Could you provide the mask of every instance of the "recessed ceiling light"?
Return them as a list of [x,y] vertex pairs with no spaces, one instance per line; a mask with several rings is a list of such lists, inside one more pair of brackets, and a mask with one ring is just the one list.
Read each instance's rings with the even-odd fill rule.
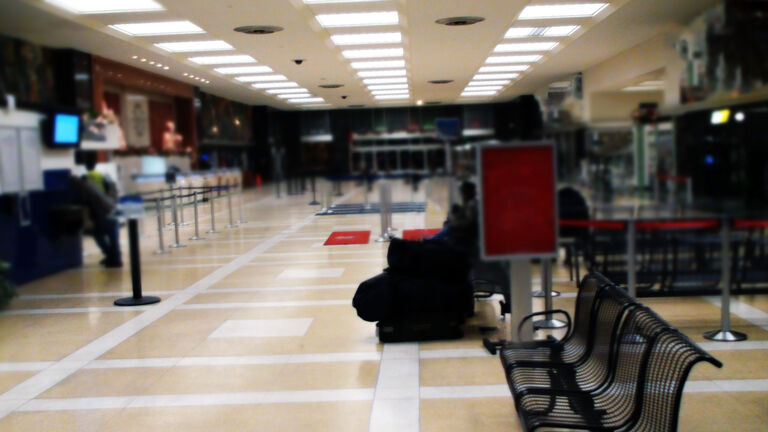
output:
[[306,98],[288,99],[287,102],[290,103],[295,103],[300,104],[311,103],[324,102],[326,101],[322,98],[316,97],[312,98]]
[[408,84],[387,84],[385,85],[369,85],[366,87],[370,90],[389,90],[408,89]]
[[195,63],[203,65],[230,64],[256,63],[256,60],[252,57],[248,55],[227,55],[223,56],[208,56],[192,57],[187,59]]
[[404,99],[408,99],[411,97],[407,94],[402,94],[404,95],[380,95],[374,96],[375,99],[380,100],[393,100]]
[[359,71],[358,76],[365,78],[375,77],[398,76],[406,76],[406,69],[389,69],[387,70],[373,70]]
[[243,82],[265,82],[282,81],[286,81],[287,77],[277,74],[279,75],[261,75],[241,76],[234,78],[238,81]]
[[245,26],[240,26],[233,29],[234,31],[251,35],[267,35],[282,31],[284,28],[279,26],[265,25],[249,25]]
[[517,18],[521,20],[532,19],[570,18],[583,17],[591,17],[595,16],[607,6],[607,3],[583,3],[581,4],[562,4],[540,5],[532,5],[526,6]]
[[357,45],[380,44],[400,43],[402,40],[402,36],[400,32],[387,32],[383,33],[372,33],[350,34],[340,34],[332,35],[331,39],[333,43],[340,46]]
[[300,87],[296,82],[282,81],[284,82],[275,82],[257,83],[250,85],[253,87],[259,89],[270,89],[283,88],[287,88]]
[[287,94],[308,93],[308,90],[304,88],[285,88],[283,89],[270,89],[266,91],[267,93],[272,94]]
[[494,52],[519,52],[548,51],[553,49],[560,44],[556,42],[533,42],[529,43],[519,43],[499,44],[494,48]]
[[472,97],[491,96],[497,94],[497,92],[495,91],[479,91],[475,92],[473,91],[471,92],[463,92],[461,93],[461,97]]
[[371,61],[355,62],[351,62],[351,67],[355,69],[373,69],[396,68],[405,68],[405,60],[383,60],[381,61]]
[[351,59],[376,58],[403,57],[404,52],[403,48],[385,48],[381,49],[373,49],[351,50],[346,50],[342,51],[342,55],[346,58]]
[[505,86],[512,82],[509,80],[485,80],[481,81],[470,81],[467,85],[468,87],[475,86],[499,85]]
[[529,69],[529,65],[506,65],[504,66],[484,66],[479,69],[477,73],[487,73],[508,72],[520,72]]
[[537,62],[542,59],[543,55],[519,55],[515,56],[493,56],[486,59],[486,64],[496,64],[519,63],[530,63]]
[[229,67],[219,68],[213,69],[217,72],[223,74],[236,74],[259,73],[268,73],[273,71],[270,67],[261,65],[259,66],[249,66]]
[[209,51],[215,51],[230,50],[235,49],[229,44],[222,40],[211,40],[209,41],[197,41],[175,42],[158,43],[154,45],[169,52],[186,52]]
[[478,74],[473,77],[473,80],[477,81],[484,80],[491,80],[510,79],[514,79],[519,77],[519,73],[498,73],[496,74]]
[[388,95],[397,94],[401,95],[405,94],[406,95],[410,92],[406,89],[402,89],[400,90],[374,90],[370,92],[374,95]]
[[169,66],[164,66],[163,69],[165,70],[169,70]]
[[629,86],[631,87],[626,87],[622,89],[622,91],[629,92],[659,92],[663,91],[663,88],[659,87],[647,86]]
[[369,84],[402,84],[407,83],[407,77],[394,77],[392,78],[368,78],[363,80],[364,84],[368,85]]
[[308,93],[303,93],[299,94],[281,94],[277,95],[278,98],[285,99],[298,98],[307,98],[312,97],[312,95]]
[[185,72],[184,74],[183,72],[183,76],[188,76],[189,74]]
[[154,61],[150,61],[149,63],[150,65],[154,65],[156,63]]
[[133,57],[132,55],[132,59],[138,59],[138,56],[134,55]]
[[469,86],[463,90],[466,92],[469,91],[475,92],[473,91],[497,91],[503,89],[503,86]]
[[149,36],[164,35],[191,34],[206,33],[203,29],[189,21],[167,21],[165,22],[131,23],[110,25],[109,27],[131,36]]
[[162,5],[153,0],[57,0],[44,0],[48,3],[68,10],[75,13],[80,14],[120,13],[131,12],[161,11],[166,9]]
[[536,29],[532,27],[512,27],[505,34],[504,38],[523,38],[531,36]]
[[577,25],[570,25],[568,26],[557,26],[549,27],[545,29],[541,36],[546,37],[562,37],[570,35],[581,27]]
[[398,25],[399,21],[398,11],[387,11],[383,12],[344,13],[336,14],[320,14],[315,16],[320,25],[327,28],[334,27],[357,27],[366,26],[389,25]]
[[423,105],[424,103],[424,101],[422,100],[417,100],[416,105],[419,106]]
[[139,61],[144,62],[148,61],[147,60],[146,58],[143,58]]

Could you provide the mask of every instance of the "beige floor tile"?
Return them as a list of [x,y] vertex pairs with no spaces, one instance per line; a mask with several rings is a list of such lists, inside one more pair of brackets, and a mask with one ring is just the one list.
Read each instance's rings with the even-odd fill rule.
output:
[[735,299],[742,302],[759,309],[764,312],[768,313],[768,295],[761,294],[759,295],[744,295],[734,296],[734,300]]
[[0,372],[0,394],[3,393],[32,376],[37,373],[33,371],[17,371],[15,372]]
[[489,432],[513,432],[521,430],[511,397],[507,398],[450,399],[422,400],[420,404],[421,415],[420,422],[420,432],[474,432],[478,431]]
[[371,402],[356,402],[330,403],[277,404],[241,406],[146,408],[126,409],[109,422],[105,430],[116,432],[126,431],[165,432],[169,431],[206,432],[213,430],[222,432],[237,431],[281,432],[285,431],[356,432],[367,430],[370,414]]
[[723,363],[723,368],[719,369],[707,364],[701,364],[696,366],[691,373],[690,380],[713,380],[736,379],[764,379],[768,378],[768,350],[749,350],[745,351],[717,351],[710,353]]
[[356,289],[352,288],[350,289],[340,289],[289,291],[271,291],[240,293],[223,293],[207,292],[196,296],[186,303],[192,304],[199,303],[205,304],[216,303],[262,302],[285,301],[337,300],[349,300],[350,304]]
[[506,380],[498,356],[486,356],[488,357],[472,358],[426,359],[420,359],[420,386],[452,386],[505,384]]
[[104,397],[109,396],[127,396],[147,394],[149,390],[170,368],[154,367],[151,368],[82,369],[72,375],[42,394],[40,398]]
[[721,431],[764,432],[768,427],[768,393],[749,392],[751,393],[690,393],[684,395],[681,406],[679,428],[680,432]]
[[108,421],[121,411],[110,409],[108,410],[53,411],[45,412],[18,412],[12,413],[0,420],[0,431],[5,432],[39,431],[64,432],[99,432],[110,430],[107,426]]

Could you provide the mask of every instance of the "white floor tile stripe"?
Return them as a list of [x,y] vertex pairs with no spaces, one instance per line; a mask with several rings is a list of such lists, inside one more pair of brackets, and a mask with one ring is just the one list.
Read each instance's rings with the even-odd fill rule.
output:
[[328,257],[332,257],[336,255],[348,254],[359,255],[376,254],[385,257],[387,252],[385,248],[380,250],[351,251],[343,250],[329,250],[321,252],[294,252],[272,253],[268,253],[262,254],[262,257],[282,257],[305,256]]
[[[68,294],[50,294],[28,295],[24,295],[17,297],[17,300],[35,300],[58,299],[90,298],[109,297],[114,297],[115,299],[131,295],[131,291],[117,291],[115,292],[98,292],[90,293]],[[143,294],[156,296],[163,295],[172,295],[178,292],[178,290],[171,290],[167,291],[144,291]]]
[[377,263],[386,263],[386,257],[367,258],[345,259],[334,259],[332,256],[325,259],[311,260],[270,261],[261,261],[247,264],[247,266],[260,266],[283,265],[295,265],[318,264],[354,263],[362,263],[366,262]]
[[[768,331],[768,313],[751,306],[732,297],[730,310],[732,315],[735,315],[763,329]],[[703,298],[719,308],[721,304],[721,298],[719,297],[708,296]],[[743,342],[735,342],[732,344],[739,344]]]
[[222,303],[188,304],[178,306],[175,310],[204,310],[227,309],[271,308],[290,307],[328,306],[342,305],[351,306],[351,299],[341,299],[339,300],[318,300],[296,301],[255,302],[242,302]]
[[[26,402],[33,399],[126,340],[216,283],[220,281],[287,237],[290,233],[280,233],[269,239],[176,294],[160,303],[152,306],[147,310],[89,343],[66,357],[0,395],[0,402],[6,402],[0,409],[0,418],[4,417]],[[311,222],[315,216],[311,215],[295,225],[289,231],[294,232]],[[352,190],[341,199],[347,199],[356,190]]]
[[463,358],[486,357],[492,356],[488,351],[482,348],[470,348],[466,349],[454,349],[432,350],[424,350],[420,351],[419,355],[421,359],[430,359],[453,358]]
[[84,369],[146,368],[177,366],[213,366],[291,364],[316,363],[352,362],[365,361],[379,361],[382,355],[377,352],[360,352],[358,353],[334,353],[312,354],[270,355],[248,356],[231,356],[197,357],[141,359],[130,359],[96,360],[88,364]]
[[222,293],[237,293],[260,292],[300,291],[328,290],[337,289],[356,289],[359,284],[338,284],[334,285],[321,285],[299,286],[258,287],[254,288],[218,288],[214,287],[208,290],[207,293],[215,294]]
[[372,408],[368,432],[419,432],[420,426],[419,379],[419,350],[418,343],[384,344]]

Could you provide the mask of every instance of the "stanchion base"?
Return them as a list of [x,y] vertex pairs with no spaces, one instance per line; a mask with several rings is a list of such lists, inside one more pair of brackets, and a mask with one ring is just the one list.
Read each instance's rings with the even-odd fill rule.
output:
[[239,225],[247,224],[248,222],[244,220],[237,220],[236,223],[239,227]]
[[175,243],[177,244],[172,244],[168,246],[171,248],[180,248],[187,247],[187,245],[185,244],[181,244]]
[[171,251],[164,249],[159,249],[157,250],[153,253],[159,255],[163,254],[167,254],[171,252]]
[[390,235],[384,235],[380,236],[376,239],[374,240],[377,242],[390,242],[393,237]]
[[190,226],[191,224],[191,222],[185,222],[183,223],[179,223],[179,227],[183,227]]
[[216,234],[220,232],[221,231],[213,230],[209,230],[205,233],[212,234]]
[[311,201],[308,205],[320,205],[320,202],[319,202],[315,200]]
[[704,333],[703,337],[708,340],[726,342],[735,342],[747,340],[747,335],[743,333],[729,330],[730,331],[725,331],[721,329]]
[[204,240],[205,238],[206,237],[194,236],[192,237],[190,237],[189,240],[194,241],[200,240]]
[[138,306],[152,304],[160,302],[162,300],[158,297],[150,296],[143,296],[139,298],[129,297],[121,298],[114,301],[114,306]]
[[229,224],[225,226],[227,227],[226,228],[230,229],[234,229],[240,227],[236,224]]
[[560,320],[554,319],[541,319],[543,320],[533,321],[533,325],[535,329],[557,329],[567,327],[567,323]]

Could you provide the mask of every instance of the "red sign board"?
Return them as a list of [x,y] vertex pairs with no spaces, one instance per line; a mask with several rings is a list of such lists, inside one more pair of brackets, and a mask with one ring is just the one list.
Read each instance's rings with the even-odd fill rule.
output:
[[478,158],[481,197],[480,218],[481,251],[484,259],[498,259],[552,257],[557,253],[557,214],[554,146],[549,143],[518,143],[506,145],[487,145],[480,148]]

